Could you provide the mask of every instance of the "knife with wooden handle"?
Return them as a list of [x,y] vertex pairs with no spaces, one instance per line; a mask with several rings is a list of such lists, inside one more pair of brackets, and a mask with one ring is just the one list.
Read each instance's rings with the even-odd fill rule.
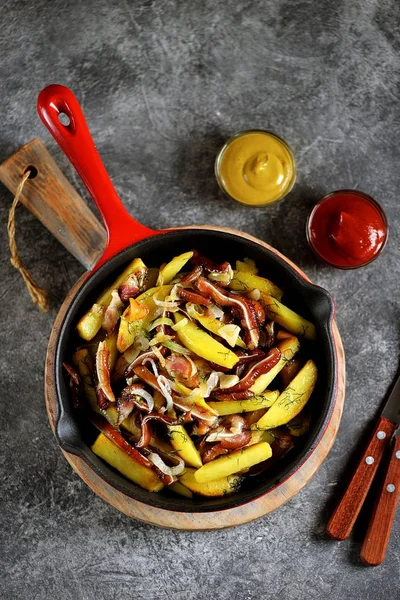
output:
[[398,429],[397,434],[394,438],[389,463],[385,477],[375,505],[371,520],[361,549],[360,556],[365,565],[374,566],[381,564],[384,559],[400,495],[400,429]]
[[[400,376],[396,382],[387,402],[347,488],[341,500],[334,511],[328,523],[326,531],[333,539],[344,540],[348,538],[366,497],[385,451],[400,423]],[[387,475],[385,479],[386,484],[392,492],[382,488],[367,535],[363,548],[363,560],[368,564],[380,564],[376,560],[383,559],[390,534],[399,495],[400,446],[399,437],[395,436],[394,448]],[[377,537],[382,536],[379,542],[380,550],[376,552],[376,556],[372,556],[371,552],[373,544],[378,544]],[[393,478],[393,482],[388,480]]]

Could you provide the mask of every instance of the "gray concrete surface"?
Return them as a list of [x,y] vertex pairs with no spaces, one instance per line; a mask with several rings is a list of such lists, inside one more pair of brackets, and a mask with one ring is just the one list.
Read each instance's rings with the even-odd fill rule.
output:
[[[341,427],[334,449],[310,484],[300,494],[274,514],[233,530],[198,533],[163,531],[126,518],[94,495],[76,476],[61,455],[47,421],[43,399],[43,366],[48,336],[59,304],[83,269],[29,213],[18,211],[18,243],[24,260],[41,285],[51,289],[52,309],[45,315],[32,305],[21,279],[9,262],[5,224],[12,195],[0,187],[0,266],[1,492],[0,597],[4,600],[106,600],[126,598],[164,600],[218,600],[303,599],[392,600],[399,597],[399,517],[396,522],[385,564],[368,570],[357,559],[365,523],[362,519],[351,541],[338,544],[325,539],[324,528],[346,472],[396,372],[399,357],[400,7],[396,0],[324,1],[119,1],[2,0],[0,27],[0,161],[36,135],[43,139],[66,174],[83,193],[79,180],[39,121],[34,106],[41,87],[56,82],[70,86],[80,98],[99,149],[126,206],[146,224],[156,227],[208,222],[239,227],[275,245],[336,297],[338,321],[347,353],[348,375],[347,398]],[[356,188],[372,194],[386,208],[392,235],[383,257],[366,268],[346,273],[320,265],[308,249],[304,234],[305,218],[316,199],[336,188]],[[290,141],[298,161],[298,181],[288,200],[276,207],[253,211],[230,202],[219,193],[213,174],[213,160],[221,142],[234,132],[251,126],[272,129]]]

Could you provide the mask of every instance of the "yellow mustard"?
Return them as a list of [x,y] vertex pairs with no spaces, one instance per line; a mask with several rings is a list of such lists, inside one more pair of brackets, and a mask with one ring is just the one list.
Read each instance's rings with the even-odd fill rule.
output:
[[280,200],[288,193],[293,186],[296,177],[294,157],[288,145],[280,137],[268,132],[256,130],[239,133],[229,140],[222,149],[216,159],[216,174],[218,182],[225,193],[237,201],[251,205],[263,205]]

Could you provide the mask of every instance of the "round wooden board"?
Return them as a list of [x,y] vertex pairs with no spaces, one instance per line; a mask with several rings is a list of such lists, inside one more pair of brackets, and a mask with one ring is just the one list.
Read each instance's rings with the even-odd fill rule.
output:
[[[335,403],[331,419],[317,447],[299,469],[285,481],[261,497],[246,504],[230,509],[205,513],[188,513],[169,511],[141,503],[118,491],[103,480],[80,458],[63,450],[64,455],[72,467],[93,491],[110,504],[129,516],[157,526],[182,530],[208,530],[229,527],[249,522],[267,514],[276,509],[296,495],[310,480],[324,461],[332,446],[336,437],[342,414],[345,395],[345,363],[344,350],[336,322],[333,322],[333,334],[338,360],[338,373]],[[83,275],[70,291],[60,309],[52,329],[47,352],[45,370],[45,395],[46,407],[51,427],[54,432],[57,406],[53,374],[56,342],[63,318],[79,288],[85,281],[87,275]],[[250,240],[271,251],[285,260],[295,270],[309,281],[306,275],[293,263],[274,248],[252,236],[236,230],[212,225],[194,225],[178,229],[204,229],[227,232]]]

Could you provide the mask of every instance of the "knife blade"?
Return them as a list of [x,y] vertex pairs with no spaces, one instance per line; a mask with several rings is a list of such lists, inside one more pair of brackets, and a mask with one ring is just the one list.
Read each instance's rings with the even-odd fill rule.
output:
[[392,390],[382,412],[382,416],[384,417],[396,425],[400,425],[400,377],[399,375]]

